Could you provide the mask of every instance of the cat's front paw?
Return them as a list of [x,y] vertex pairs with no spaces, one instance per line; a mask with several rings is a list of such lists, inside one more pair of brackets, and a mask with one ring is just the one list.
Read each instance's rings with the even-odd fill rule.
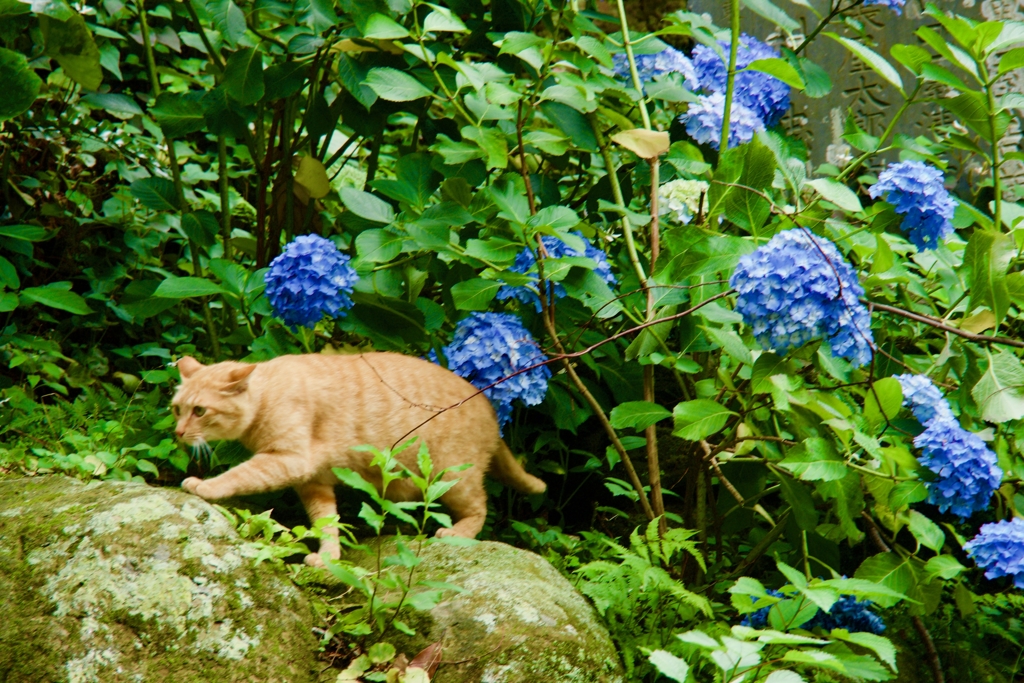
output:
[[197,490],[199,486],[203,481],[202,479],[195,477],[188,477],[181,483],[181,488],[187,492],[194,495],[198,495]]
[[321,556],[317,553],[310,553],[305,556],[304,562],[307,566],[320,568],[324,568],[325,564]]

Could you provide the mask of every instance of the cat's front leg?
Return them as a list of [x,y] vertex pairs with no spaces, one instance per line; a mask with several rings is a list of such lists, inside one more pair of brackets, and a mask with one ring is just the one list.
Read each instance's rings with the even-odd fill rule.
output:
[[258,453],[248,460],[213,478],[204,480],[193,477],[188,478],[182,482],[182,488],[188,492],[208,500],[219,500],[232,497],[272,491],[299,485],[309,480],[313,475],[310,457],[305,454],[291,453]]
[[[338,515],[336,498],[333,485],[320,484],[315,482],[310,482],[295,488],[307,512],[311,523],[315,523],[319,519]],[[323,567],[324,563],[321,557],[325,555],[331,559],[336,560],[340,559],[340,545],[338,541],[339,531],[336,526],[327,526],[323,530],[327,537],[321,539],[318,553],[310,553],[305,558],[305,563],[310,566]]]

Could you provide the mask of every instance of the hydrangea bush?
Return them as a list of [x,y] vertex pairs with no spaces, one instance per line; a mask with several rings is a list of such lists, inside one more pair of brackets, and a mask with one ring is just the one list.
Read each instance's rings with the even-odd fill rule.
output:
[[538,405],[544,400],[551,372],[543,363],[545,355],[530,333],[514,315],[494,313],[474,313],[457,324],[451,343],[443,349],[450,370],[469,381],[487,395],[495,409],[500,426],[511,421],[514,400],[526,406]]
[[[201,464],[172,442],[165,408],[180,356],[258,361],[289,353],[387,351],[435,358],[487,393],[516,457],[549,485],[546,497],[493,496],[485,536],[541,551],[587,592],[618,643],[628,680],[842,680],[928,679],[950,661],[981,652],[1007,681],[1020,678],[1017,614],[1024,503],[1024,429],[1022,195],[1013,184],[1020,96],[1011,89],[1024,50],[1024,24],[1010,18],[980,23],[926,3],[904,13],[902,0],[865,0],[868,14],[908,32],[901,44],[875,40],[860,3],[725,3],[712,16],[678,9],[631,24],[632,3],[420,2],[334,3],[63,3],[2,5],[0,144],[0,357],[0,474],[50,472],[170,483],[238,460],[228,444]],[[876,76],[890,105],[882,121],[866,115],[816,59],[827,50]],[[815,140],[803,129],[804,107],[834,112],[832,140]],[[322,629],[366,651],[371,643],[339,621]],[[929,107],[929,129],[912,120]],[[888,637],[907,655],[895,661]]]
[[288,325],[312,328],[325,316],[332,317],[342,316],[354,304],[350,296],[359,276],[349,263],[352,256],[341,253],[333,242],[316,235],[305,235],[298,237],[286,246],[282,254],[273,260],[265,277],[267,297],[276,315]]
[[800,229],[793,229],[779,233],[752,253],[741,257],[729,283],[737,290],[736,310],[741,314],[762,346],[782,351],[801,346],[813,340],[827,340],[833,354],[848,358],[855,367],[871,361],[873,343],[869,314],[859,299],[864,293],[855,272],[830,241]]

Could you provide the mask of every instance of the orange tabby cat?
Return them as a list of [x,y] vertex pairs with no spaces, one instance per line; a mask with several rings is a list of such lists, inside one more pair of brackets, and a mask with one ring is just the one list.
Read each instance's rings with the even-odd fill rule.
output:
[[[372,454],[352,448],[367,443],[382,449],[416,435],[428,445],[436,470],[468,463],[473,467],[444,478],[461,480],[441,498],[457,520],[452,528],[439,530],[437,536],[475,537],[484,525],[487,499],[483,484],[485,470],[522,493],[543,493],[547,484],[524,471],[500,437],[495,413],[488,399],[466,380],[431,362],[394,353],[369,353],[357,355],[288,355],[254,365],[229,361],[206,366],[187,356],[176,363],[182,379],[171,405],[177,420],[176,434],[186,443],[199,446],[214,440],[238,440],[255,455],[221,475],[206,480],[190,477],[181,484],[185,490],[210,501],[294,486],[311,520],[337,514],[333,468],[349,468],[380,488],[379,470],[368,467]],[[387,495],[392,500],[412,500],[421,494],[412,482],[405,478],[389,485]],[[323,540],[319,551],[337,559],[341,551],[337,540]],[[416,472],[415,448],[404,449],[397,459]],[[306,563],[319,564],[319,556],[309,555]],[[441,409],[465,402],[445,412]]]

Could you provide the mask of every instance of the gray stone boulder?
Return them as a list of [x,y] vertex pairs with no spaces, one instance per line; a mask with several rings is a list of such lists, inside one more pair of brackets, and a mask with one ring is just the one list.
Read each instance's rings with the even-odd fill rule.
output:
[[[624,680],[620,661],[608,633],[593,608],[551,564],[537,554],[494,542],[481,542],[467,547],[436,543],[424,547],[413,581],[443,581],[462,588],[465,592],[447,592],[444,600],[428,612],[404,611],[401,618],[418,632],[413,638],[391,631],[386,639],[411,656],[435,642],[442,643],[442,661],[432,683],[618,683]],[[354,552],[343,558],[371,569],[375,564],[374,555]],[[383,555],[395,554],[394,539],[385,539]]]
[[317,642],[312,633],[313,615],[307,600],[279,569],[267,563],[255,567],[248,550],[222,515],[206,502],[177,490],[114,482],[85,483],[55,476],[0,480],[0,680],[9,683],[47,682],[76,683],[305,683],[317,680]]

